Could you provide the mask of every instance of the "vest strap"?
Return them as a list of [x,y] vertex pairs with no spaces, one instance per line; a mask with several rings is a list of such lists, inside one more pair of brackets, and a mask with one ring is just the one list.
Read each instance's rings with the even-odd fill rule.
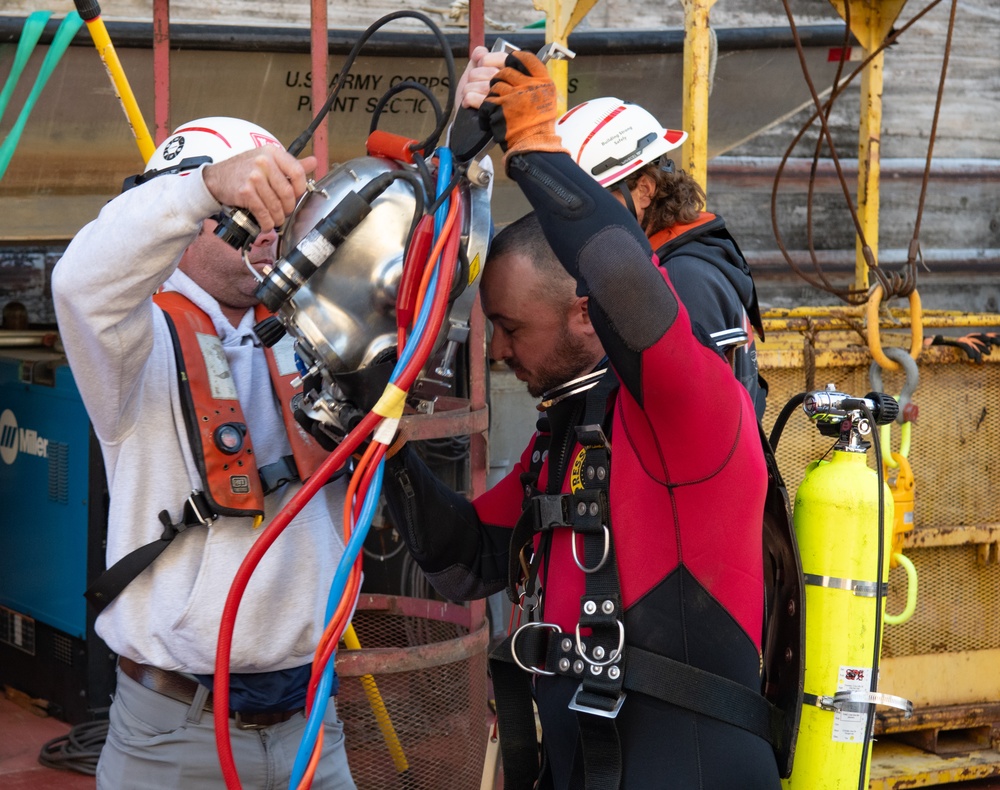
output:
[[300,479],[294,456],[287,455],[272,463],[258,468],[265,496],[271,493],[283,485]]
[[102,612],[121,592],[167,548],[176,536],[191,526],[208,526],[218,517],[213,512],[208,501],[202,492],[194,490],[184,503],[181,522],[172,524],[168,511],[162,510],[158,517],[165,528],[159,539],[139,547],[122,558],[98,577],[83,595],[92,604],[98,613]]

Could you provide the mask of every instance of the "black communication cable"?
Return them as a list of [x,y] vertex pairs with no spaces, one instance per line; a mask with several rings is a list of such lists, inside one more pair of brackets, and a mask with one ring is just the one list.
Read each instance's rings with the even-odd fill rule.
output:
[[413,18],[425,24],[437,38],[446,63],[449,82],[448,100],[442,114],[438,118],[435,128],[426,140],[416,145],[412,150],[422,151],[425,155],[433,148],[443,132],[454,106],[457,85],[454,58],[449,44],[441,31],[430,18],[416,11],[402,10],[387,15],[378,20],[363,32],[350,51],[327,99],[307,128],[294,140],[287,150],[296,156],[302,151],[332,107],[342,87],[344,78],[352,67],[361,49],[371,36],[381,28],[390,22],[401,18]]
[[768,439],[771,446],[772,451],[776,451],[777,445],[785,426],[793,411],[804,402],[806,394],[804,391],[793,396],[784,406],[775,421]]
[[[869,689],[872,694],[877,693],[882,623],[882,613],[884,596],[883,587],[884,537],[884,473],[882,459],[881,444],[878,427],[871,411],[862,399],[859,406],[871,425],[878,486],[877,553],[876,590],[875,600],[876,611],[872,665]],[[868,757],[874,725],[875,703],[870,701],[867,709],[865,738],[862,753],[858,785],[858,790],[866,790],[865,774],[868,766]]]
[[422,93],[431,103],[438,123],[443,115],[439,102],[429,87],[411,80],[404,80],[393,86],[382,95],[373,109],[373,115],[369,130],[369,134],[376,131],[382,113],[386,105],[394,96],[407,90],[415,90]]
[[50,740],[43,745],[38,756],[38,762],[45,767],[71,771],[92,776],[96,775],[97,763],[108,733],[109,724],[107,720],[97,720],[76,725],[66,734]]

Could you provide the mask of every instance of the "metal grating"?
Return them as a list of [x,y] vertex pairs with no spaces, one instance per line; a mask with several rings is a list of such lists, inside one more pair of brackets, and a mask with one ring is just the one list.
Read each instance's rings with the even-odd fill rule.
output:
[[0,642],[11,646],[31,655],[36,655],[35,640],[35,621],[29,617],[4,607],[0,607]]
[[[918,603],[912,618],[906,622],[888,627],[883,632],[882,657],[931,654],[1000,648],[1000,619],[983,613],[1000,611],[1000,565],[977,562],[977,545],[967,545],[906,549],[906,556],[914,563],[919,581]],[[905,606],[906,584],[905,572],[902,567],[890,570],[887,612],[900,613]]]
[[52,655],[54,659],[70,667],[74,666],[74,645],[71,638],[60,633],[53,634]]
[[50,440],[47,447],[48,465],[48,494],[50,501],[59,504],[66,504],[68,500],[69,474],[69,444]]
[[[912,447],[908,457],[915,477],[914,523],[918,529],[922,526],[945,527],[1000,523],[1000,497],[994,496],[992,481],[1000,466],[1000,365],[959,363],[928,364],[920,362],[920,384],[912,400],[920,407],[919,417],[912,429]],[[792,499],[808,462],[821,457],[832,445],[834,440],[821,436],[799,409],[788,421],[778,445],[777,460]],[[768,433],[786,401],[804,389],[803,369],[765,367],[762,371],[770,386],[764,425]],[[838,390],[862,396],[871,390],[867,366],[817,368],[815,379],[817,389],[832,381]],[[887,370],[883,377],[884,389],[895,396],[902,385],[902,375]],[[892,426],[892,450],[898,450],[899,425]],[[868,464],[874,467],[870,451]]]
[[[379,669],[369,675],[353,674],[349,665],[345,668],[341,659],[352,651],[340,650],[337,663],[342,685],[337,701],[339,717],[344,721],[349,764],[358,787],[384,788],[476,790],[480,785],[486,746],[488,709],[484,630],[482,644],[473,651],[449,648],[456,640],[468,642],[470,630],[461,625],[429,618],[358,609],[352,621],[362,648],[357,654],[379,654]],[[384,705],[385,715],[378,716],[379,706]]]

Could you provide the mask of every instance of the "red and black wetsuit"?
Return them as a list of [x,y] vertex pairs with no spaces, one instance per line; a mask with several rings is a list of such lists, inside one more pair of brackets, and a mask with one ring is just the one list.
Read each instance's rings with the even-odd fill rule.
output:
[[[665,273],[652,262],[651,246],[632,217],[564,154],[534,153],[513,157],[508,170],[533,205],[551,246],[590,301],[590,315],[621,386],[610,396],[607,429],[611,444],[610,521],[623,605],[625,643],[703,669],[756,690],[760,689],[761,637],[764,606],[761,531],[767,476],[752,400],[718,351],[698,339]],[[390,461],[384,490],[394,519],[412,553],[436,588],[452,600],[481,597],[503,589],[507,582],[510,532],[522,513],[523,474],[530,472],[532,444],[515,469],[492,489],[471,504],[436,480],[413,453],[405,450]],[[779,788],[778,770],[769,743],[741,729],[639,693],[629,693],[617,717],[623,763],[621,787],[702,790]],[[583,788],[576,714],[566,707],[580,682],[566,676],[537,677],[535,694],[543,731],[544,761],[541,788]],[[572,634],[578,622],[586,577],[573,559],[571,529],[559,529],[547,534],[546,556],[539,574],[543,590],[543,619]],[[537,477],[540,491],[570,491],[573,463],[581,451],[574,428],[582,417],[582,399],[565,400],[549,410],[549,454]]]

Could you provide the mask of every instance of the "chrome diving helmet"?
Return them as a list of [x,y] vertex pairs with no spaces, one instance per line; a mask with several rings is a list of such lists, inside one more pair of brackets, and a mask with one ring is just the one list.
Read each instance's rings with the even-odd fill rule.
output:
[[[396,300],[400,290],[408,241],[424,204],[415,192],[424,184],[408,166],[380,155],[356,158],[334,168],[307,192],[284,226],[279,243],[279,259],[258,288],[257,297],[272,310],[295,341],[296,360],[303,383],[302,411],[335,440],[342,438],[376,402],[389,381],[395,362],[397,346]],[[489,238],[491,177],[472,182],[460,179],[462,213],[459,258],[448,309],[427,362],[409,392],[420,411],[432,411],[434,398],[449,393],[453,384],[453,360],[458,347],[468,336],[468,323]],[[481,164],[491,176],[492,167],[486,158]]]

